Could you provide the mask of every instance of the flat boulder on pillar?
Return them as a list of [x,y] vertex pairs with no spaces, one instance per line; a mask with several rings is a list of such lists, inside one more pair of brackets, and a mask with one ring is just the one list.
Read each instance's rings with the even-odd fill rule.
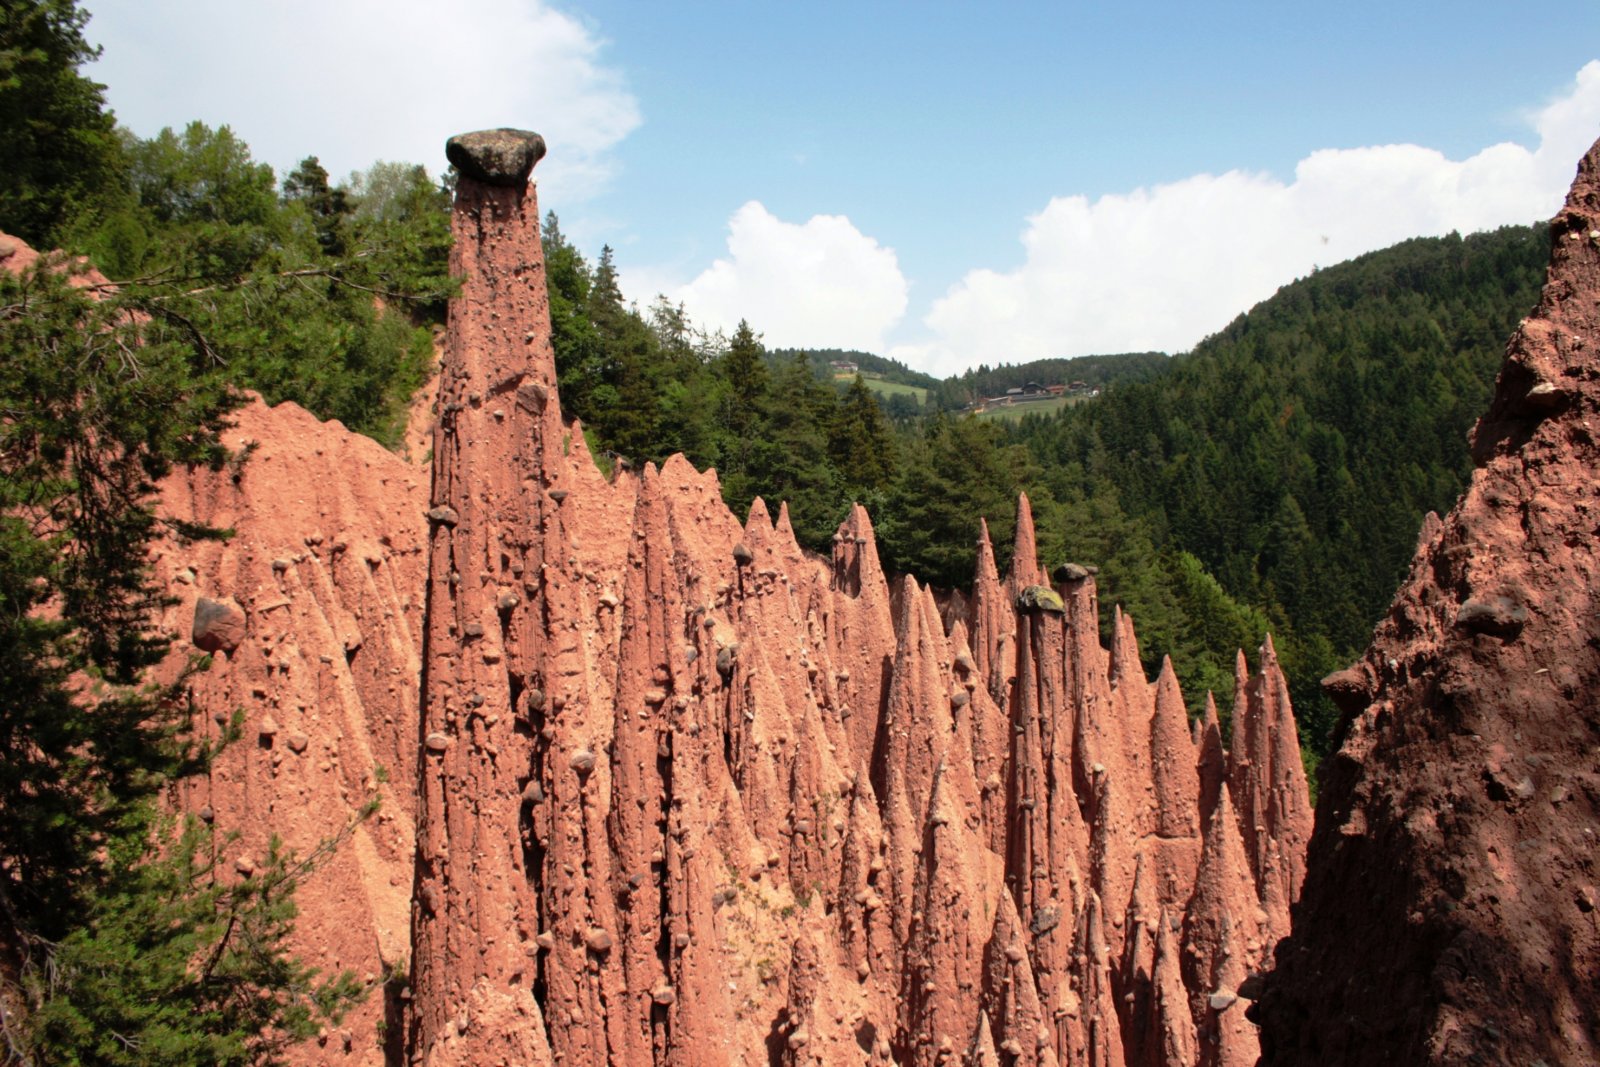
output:
[[525,184],[535,165],[545,155],[546,147],[543,136],[531,131],[509,128],[499,128],[456,135],[447,141],[446,156],[462,175],[487,184],[515,188]]
[[1015,603],[1016,610],[1020,612],[1048,612],[1056,614],[1063,614],[1065,609],[1061,596],[1047,586],[1037,585],[1026,586],[1017,596]]
[[1053,571],[1052,576],[1055,581],[1062,584],[1080,581],[1087,579],[1091,573],[1089,569],[1077,563],[1069,562],[1060,565]]

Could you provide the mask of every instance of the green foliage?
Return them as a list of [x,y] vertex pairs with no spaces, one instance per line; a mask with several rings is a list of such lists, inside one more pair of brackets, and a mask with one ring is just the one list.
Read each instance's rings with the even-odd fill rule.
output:
[[[1335,713],[1316,681],[1358,656],[1400,579],[1424,512],[1449,508],[1471,469],[1464,436],[1486,403],[1506,337],[1536,300],[1549,250],[1544,227],[1510,227],[1492,233],[1410,241],[1317,273],[1284,289],[1151,379],[1114,385],[1101,397],[1048,420],[1026,420],[1012,432],[1048,471],[1058,494],[1098,498],[1109,489],[1161,558],[1188,553],[1236,604],[1249,604],[1272,625],[1307,747],[1323,753]],[[1146,614],[1135,611],[1143,635],[1151,632]]]
[[742,517],[758,495],[767,499],[773,512],[785,501],[798,539],[811,548],[824,551],[853,499],[880,503],[894,477],[897,450],[892,431],[873,393],[859,384],[842,394],[817,376],[815,353],[793,350],[776,360],[747,321],[740,323],[731,338],[694,327],[681,308],[660,297],[645,314],[623,303],[609,247],[593,268],[565,238],[553,213],[545,218],[542,236],[552,320],[552,338],[563,411],[582,419],[596,457],[659,462],[679,450],[699,467],[716,466],[727,505]]
[[81,75],[77,68],[100,54],[82,36],[89,15],[70,0],[0,0],[0,160],[0,228],[44,248],[56,243],[62,225],[79,212],[97,203],[105,190],[117,184],[123,164],[111,114],[104,107],[103,86]]
[[902,468],[875,519],[880,550],[888,566],[898,571],[915,573],[919,580],[948,588],[969,583],[974,572],[980,519],[986,520],[1001,566],[1005,566],[1010,554],[1018,489],[1035,475],[1026,450],[1005,445],[996,427],[971,418],[956,418],[941,414],[930,417],[917,436],[906,443]]
[[307,859],[295,859],[273,838],[260,868],[237,879],[226,874],[228,840],[192,817],[163,854],[135,847],[128,858],[113,858],[105,892],[94,899],[87,921],[58,945],[48,976],[37,977],[39,1009],[33,1021],[37,1051],[53,1062],[84,1064],[248,1065],[280,1063],[287,1048],[314,1035],[323,1020],[336,1020],[368,992],[350,971],[327,979],[283,951],[296,914],[292,896],[297,882],[338,844],[330,840]]
[[721,374],[729,386],[720,419],[725,430],[737,438],[748,438],[757,421],[761,409],[769,400],[769,374],[764,359],[764,350],[759,339],[746,321],[741,320],[721,363]]
[[133,141],[129,151],[131,188],[138,204],[156,223],[170,225],[264,226],[271,222],[277,206],[274,175],[270,167],[253,161],[248,146],[225,125],[214,130],[199,122],[191,122],[180,135],[168,127],[148,141]]
[[351,177],[345,200],[351,207],[344,237],[345,252],[339,268],[350,281],[367,285],[386,301],[397,302],[410,310],[415,321],[435,325],[444,324],[449,297],[459,288],[447,271],[452,242],[450,216],[452,195],[448,186],[432,180],[422,165],[379,162]]
[[[725,493],[743,507],[758,494],[766,498],[775,517],[781,502],[788,501],[790,521],[800,542],[817,546],[828,542],[843,517],[844,504],[839,488],[840,472],[828,459],[828,426],[836,405],[834,393],[817,379],[803,356],[797,356],[773,374],[769,391],[754,410],[761,423],[754,434],[757,444],[751,451],[750,460],[737,481],[725,487]],[[742,323],[733,340],[736,350],[748,328]]]
[[864,492],[881,491],[889,486],[894,470],[895,448],[889,427],[875,397],[858,373],[840,404],[829,436],[829,457],[847,485]]
[[302,203],[311,216],[316,229],[318,242],[325,255],[338,256],[345,252],[343,220],[352,212],[347,190],[330,186],[326,171],[314,155],[305,159],[284,179],[282,193],[284,201]]
[[254,162],[247,146],[229,130],[192,122],[180,135],[169,128],[146,142],[128,138],[129,182],[115,210],[84,215],[72,227],[72,241],[133,292],[160,308],[164,318],[199,335],[234,385],[259,390],[270,404],[289,400],[392,445],[399,440],[410,396],[426,377],[432,354],[431,324],[441,321],[450,291],[448,197],[428,181],[424,170],[379,164],[357,184],[380,202],[369,205],[352,190],[330,187],[325,170],[310,156],[288,177],[280,200],[270,167]]
[[[10,947],[21,987],[5,994],[30,1006],[26,1030],[9,1028],[10,1057],[20,1063],[260,1063],[358,994],[347,977],[324,983],[285,954],[294,884],[307,868],[274,849],[257,876],[229,885],[215,877],[221,846],[196,824],[167,850],[156,828],[160,794],[176,777],[198,770],[212,754],[188,742],[181,730],[192,717],[181,678],[171,686],[150,686],[143,672],[170,648],[145,622],[160,601],[144,563],[161,521],[153,509],[155,482],[178,463],[222,464],[228,458],[216,435],[235,399],[206,346],[165,305],[136,290],[70,285],[66,261],[47,257],[21,274],[0,278],[0,527],[0,775],[0,806],[9,830],[0,840],[0,939]],[[177,523],[175,536],[224,535]]]
[[6,1061],[26,1064],[268,1063],[366,993],[348,974],[324,980],[286,953],[296,883],[338,844],[337,838],[299,859],[274,844],[243,879],[223,869],[232,838],[194,822],[175,835],[160,816],[164,791],[215,755],[189,738],[185,679],[157,687],[144,674],[171,649],[147,623],[162,600],[145,567],[152,539],[164,525],[177,540],[228,534],[159,517],[154,484],[177,464],[240,465],[217,440],[237,387],[259,388],[271,402],[289,398],[388,441],[398,437],[400,413],[425,372],[448,293],[449,195],[417,168],[380,164],[342,188],[309,156],[278,186],[231,130],[194,123],[144,141],[115,129],[98,87],[76,72],[94,54],[81,35],[87,17],[68,0],[0,0],[0,227],[47,248],[56,243],[90,254],[119,284],[69,283],[70,260],[48,256],[20,275],[0,273],[0,626],[0,866]]

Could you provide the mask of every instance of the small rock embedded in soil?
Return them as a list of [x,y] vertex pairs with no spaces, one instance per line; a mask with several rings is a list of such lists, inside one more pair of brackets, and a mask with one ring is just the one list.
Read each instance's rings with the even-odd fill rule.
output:
[[196,599],[192,628],[192,642],[203,651],[232,653],[243,642],[246,631],[246,616],[239,604],[231,598],[214,599],[207,597],[201,597]]
[[1462,604],[1456,619],[1457,626],[1468,630],[1507,638],[1516,636],[1523,628],[1527,621],[1527,611],[1521,604],[1505,595],[1496,595],[1491,597],[1469,599]]

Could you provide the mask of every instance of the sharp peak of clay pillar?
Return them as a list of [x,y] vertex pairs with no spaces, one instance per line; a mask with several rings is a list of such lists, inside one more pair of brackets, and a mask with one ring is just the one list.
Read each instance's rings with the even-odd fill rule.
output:
[[1193,756],[1193,745],[1182,690],[1169,656],[1164,656],[1156,686],[1155,715],[1155,736],[1160,744],[1172,746],[1172,754],[1188,749],[1186,755]]
[[1034,519],[1029,499],[1025,491],[1018,494],[1013,552],[1010,572],[1013,595],[1026,587],[1040,583],[1036,533]]
[[758,535],[764,535],[773,531],[773,526],[770,512],[764,498],[758,495],[754,497],[750,505],[745,526],[745,532],[747,536]]
[[835,540],[856,540],[864,545],[871,544],[876,555],[875,532],[869,511],[859,502],[853,503],[847,516],[839,525],[836,531]]
[[1118,604],[1113,606],[1113,614],[1110,630],[1110,647],[1108,651],[1109,669],[1109,679],[1114,688],[1136,680],[1141,687],[1148,684],[1139,655],[1138,641],[1132,618]]
[[1202,795],[1201,774],[1197,758],[1197,748],[1192,739],[1183,697],[1169,658],[1166,658],[1157,684],[1151,733],[1151,754],[1160,832],[1167,837],[1186,837],[1199,833],[1200,825],[1198,798]]
[[978,1027],[968,1055],[968,1063],[975,1067],[1000,1067],[1000,1059],[992,1034],[992,1029],[987,1011],[980,1011]]
[[1159,918],[1152,982],[1155,990],[1155,1008],[1151,1020],[1153,1028],[1151,1047],[1159,1052],[1159,1063],[1191,1064],[1197,1061],[1197,1039],[1181,971],[1179,939],[1164,911]]
[[1264,677],[1281,673],[1272,634],[1267,632],[1259,649],[1259,662],[1260,666],[1258,674]]
[[1128,918],[1149,921],[1154,917],[1158,906],[1149,863],[1146,852],[1141,851],[1136,854],[1134,876],[1128,904]]
[[1243,650],[1239,648],[1236,652],[1235,673],[1235,690],[1233,696],[1228,750],[1231,763],[1249,758],[1251,750],[1250,739],[1253,735],[1253,718],[1251,714],[1251,678],[1247,661]]
[[1198,803],[1203,833],[1209,830],[1211,817],[1218,805],[1220,794],[1225,792],[1228,773],[1228,758],[1223,745],[1221,729],[1213,696],[1208,692],[1205,717],[1201,720],[1199,735],[1200,739],[1196,756],[1199,788]]
[[951,623],[946,636],[953,656],[957,657],[964,652],[970,655],[970,636],[967,624],[964,620],[958,618]]
[[995,585],[999,584],[998,569],[986,520],[980,518],[980,534],[976,542],[977,552],[975,570],[975,587],[986,583]]
[[1249,914],[1242,910],[1246,901],[1253,907],[1259,898],[1254,875],[1229,788],[1224,783],[1207,826],[1196,881],[1196,901],[1204,899],[1242,914]]

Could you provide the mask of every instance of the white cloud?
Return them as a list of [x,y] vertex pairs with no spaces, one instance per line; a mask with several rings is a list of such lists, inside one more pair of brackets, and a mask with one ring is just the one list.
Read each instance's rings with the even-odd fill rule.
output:
[[576,202],[591,194],[612,173],[611,149],[641,123],[638,106],[621,75],[603,63],[603,44],[581,22],[536,0],[458,0],[447,7],[428,0],[282,0],[217,3],[213,0],[108,0],[96,4],[87,36],[105,46],[104,56],[88,73],[108,85],[108,97],[120,120],[144,137],[198,118],[212,125],[230,124],[258,158],[281,170],[314,153],[336,178],[381,159],[425,164],[436,175],[444,170],[443,141],[453,133],[502,125],[536,129],[553,148],[536,173],[546,201]]
[[1296,276],[1414,236],[1466,232],[1549,217],[1560,206],[1578,159],[1600,133],[1600,60],[1584,66],[1569,91],[1531,116],[1537,148],[1502,142],[1459,162],[1415,144],[1320,150],[1301,161],[1288,184],[1270,175],[1231,171],[1089,200],[1081,196],[1055,198],[1028,220],[1022,238],[1026,260],[1015,271],[973,270],[936,301],[924,321],[931,338],[891,349],[889,354],[940,375],[984,362],[1019,362],[1051,356],[1142,350],[1183,351]]
[[768,347],[858,348],[881,352],[888,331],[905,313],[908,287],[894,252],[862,233],[844,216],[815,215],[802,224],[785,222],[772,215],[761,203],[752,200],[738,209],[729,221],[728,257],[717,260],[685,286],[665,287],[671,300],[681,301],[696,324],[731,330],[742,317],[763,336]]

